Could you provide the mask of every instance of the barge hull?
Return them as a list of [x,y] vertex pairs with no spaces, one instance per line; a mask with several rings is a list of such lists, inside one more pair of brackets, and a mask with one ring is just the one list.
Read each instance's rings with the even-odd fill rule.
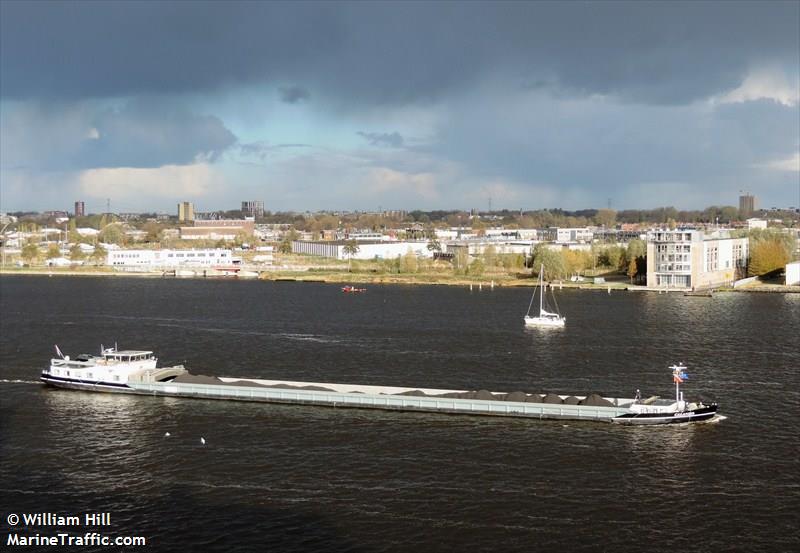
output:
[[359,393],[348,393],[300,390],[279,388],[180,383],[174,382],[167,383],[153,382],[149,383],[128,383],[134,393],[161,396],[247,401],[286,404],[385,410],[513,417],[538,419],[585,420],[611,422],[614,418],[630,412],[626,407],[610,407],[468,399]]
[[105,382],[47,376],[43,376],[39,378],[44,384],[56,387],[68,389],[96,392],[138,394],[140,393],[124,384],[111,383]]

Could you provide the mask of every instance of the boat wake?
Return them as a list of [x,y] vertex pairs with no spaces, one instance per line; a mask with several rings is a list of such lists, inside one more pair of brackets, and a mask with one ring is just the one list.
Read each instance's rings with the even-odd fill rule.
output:
[[42,382],[37,380],[31,381],[32,380],[12,379],[0,379],[0,383],[18,383],[33,384],[40,385],[44,384]]
[[327,338],[323,336],[310,334],[290,333],[283,333],[277,335],[290,340],[301,341],[307,341],[321,343],[338,343],[343,340],[331,338]]

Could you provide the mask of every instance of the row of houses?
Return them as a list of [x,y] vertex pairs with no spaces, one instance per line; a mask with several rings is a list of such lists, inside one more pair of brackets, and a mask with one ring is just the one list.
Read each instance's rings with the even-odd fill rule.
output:
[[[749,255],[749,240],[745,238],[732,238],[727,230],[716,230],[708,233],[693,229],[656,229],[645,233],[647,257],[647,286],[653,288],[681,289],[694,290],[732,284],[736,281],[745,277]],[[349,248],[347,241],[296,240],[292,242],[292,253],[340,259],[390,259],[410,253],[422,258],[430,258],[434,256],[430,241],[359,241],[355,250]],[[442,252],[451,255],[463,250],[471,256],[481,255],[491,247],[496,254],[530,254],[534,246],[540,242],[535,239],[520,240],[483,237],[479,238],[450,240],[441,245]],[[547,244],[554,249],[591,249],[591,243],[581,240],[585,236],[567,228],[560,239]]]
[[[749,256],[749,244],[747,238],[732,238],[726,230],[672,229],[653,229],[645,232],[638,228],[610,229],[589,227],[534,229],[487,229],[477,232],[467,227],[454,227],[446,229],[435,229],[435,245],[433,239],[398,240],[397,235],[366,231],[324,231],[322,240],[312,240],[312,233],[301,233],[301,239],[291,242],[292,253],[338,259],[391,259],[411,253],[419,257],[432,258],[437,251],[451,256],[461,251],[473,256],[484,254],[491,247],[496,254],[530,254],[536,244],[547,243],[551,248],[589,250],[595,242],[623,244],[635,238],[647,240],[647,286],[655,288],[697,289],[729,284],[744,277]],[[189,264],[199,265],[223,263],[221,249],[209,250],[108,250],[108,264],[117,267],[141,266],[166,267]],[[230,240],[242,235],[264,239],[267,231],[269,240],[277,241],[293,230],[287,225],[274,225],[267,229],[256,226],[253,217],[240,220],[195,220],[192,226],[180,226],[180,238],[188,240],[207,239]],[[18,247],[25,238],[21,232],[6,236],[5,247]],[[44,238],[65,233],[60,229],[39,229]],[[766,221],[751,218],[748,222],[749,228],[766,228]],[[272,247],[266,247],[270,253],[258,255],[260,261],[272,262]],[[97,235],[98,230],[79,228],[78,233],[85,236]],[[422,234],[422,226],[405,230],[406,235]],[[351,240],[359,244],[355,252],[347,246]]]

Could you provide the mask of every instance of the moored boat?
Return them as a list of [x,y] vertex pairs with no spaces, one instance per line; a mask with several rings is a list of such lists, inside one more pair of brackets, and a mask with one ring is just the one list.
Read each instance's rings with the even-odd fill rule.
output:
[[[555,306],[555,312],[548,311],[549,307],[545,299],[546,291],[546,286],[544,282],[544,268],[542,263],[539,273],[539,281],[538,286],[534,291],[532,295],[528,311],[523,319],[526,326],[555,327],[564,327],[566,318],[560,315],[555,299],[555,294],[552,295],[552,299]],[[530,314],[533,306],[537,291],[539,294],[539,311],[538,316]]]
[[347,285],[341,288],[342,292],[347,293],[357,293],[366,292],[366,288],[358,288],[351,285]]

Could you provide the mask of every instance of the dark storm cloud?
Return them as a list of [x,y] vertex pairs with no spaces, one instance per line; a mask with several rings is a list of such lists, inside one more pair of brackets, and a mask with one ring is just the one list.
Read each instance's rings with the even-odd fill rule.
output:
[[366,132],[360,131],[356,133],[366,139],[370,145],[375,146],[398,148],[402,147],[404,144],[404,139],[398,132],[386,133]]
[[200,158],[212,162],[237,141],[236,137],[214,116],[198,115],[172,103],[145,99],[138,99],[119,106],[99,106],[92,102],[63,105],[28,103],[8,106],[4,109],[0,133],[2,139],[3,167],[34,166],[46,171],[77,170],[106,167],[156,167],[169,164],[189,164]]
[[767,59],[797,67],[799,3],[795,2],[694,2],[686,3],[538,2],[341,3],[213,2],[4,2],[2,6],[0,91],[5,98],[46,97],[78,98],[213,90],[230,85],[267,82],[296,82],[346,103],[408,103],[433,99],[488,75],[500,74],[522,86],[534,82],[576,94],[608,94],[627,100],[654,103],[683,103],[736,87],[751,65]]
[[198,115],[180,107],[142,100],[137,100],[126,105],[123,109],[105,111],[98,116],[96,127],[99,135],[98,139],[89,141],[85,162],[98,164],[105,167],[123,166],[136,167],[156,167],[166,164],[182,164],[191,163],[198,157],[211,161],[215,160],[228,148],[236,142],[236,137],[216,116]]
[[[583,196],[586,205],[602,206],[610,196],[615,199],[636,197],[628,189],[640,183],[692,183],[695,192],[704,191],[711,197],[724,186],[738,189],[783,177],[775,173],[754,175],[752,169],[767,160],[789,158],[800,143],[800,108],[769,100],[723,105],[711,109],[707,105],[676,106],[623,105],[585,101],[554,102],[542,94],[497,103],[470,117],[449,117],[439,131],[438,140],[426,149],[433,157],[448,159],[468,165],[473,175],[484,177],[500,175],[514,182],[527,183],[534,182],[549,183]],[[474,140],[494,126],[504,129],[492,135],[492,140]],[[645,206],[650,196],[640,190],[641,198]],[[732,195],[711,202],[731,202]],[[466,111],[456,104],[453,111]]]
[[279,87],[278,91],[282,102],[292,104],[300,103],[300,102],[308,100],[310,98],[310,94],[308,90],[299,86],[292,86],[288,87]]

